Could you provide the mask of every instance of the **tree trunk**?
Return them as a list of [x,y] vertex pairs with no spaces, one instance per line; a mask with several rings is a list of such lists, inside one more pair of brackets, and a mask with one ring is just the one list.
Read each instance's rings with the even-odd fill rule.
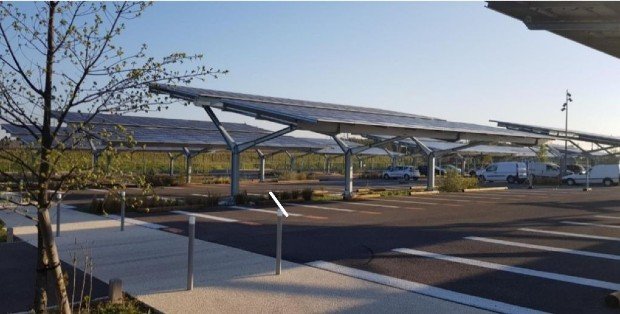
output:
[[36,280],[35,297],[34,302],[35,306],[34,311],[38,313],[47,313],[47,308],[48,301],[47,290],[48,287],[47,282],[47,266],[49,265],[45,248],[43,242],[40,229],[41,224],[37,223],[37,229],[38,233],[37,240],[37,257]]
[[[48,260],[48,270],[51,267],[55,283],[57,295],[59,313],[67,314],[71,313],[65,282],[51,224],[51,220],[49,214],[49,202],[47,191],[52,174],[50,164],[50,154],[53,144],[53,140],[51,128],[51,117],[53,94],[52,96],[53,84],[54,44],[54,18],[57,2],[48,2],[49,12],[47,30],[47,37],[45,79],[45,86],[43,94],[43,121],[41,133],[41,143],[40,160],[38,178],[37,212],[39,228],[38,232],[42,240]],[[35,304],[35,309],[39,309],[42,304]],[[37,292],[42,291],[41,287],[38,287]],[[37,300],[45,300],[42,298],[34,298]],[[38,258],[42,258],[41,253]],[[44,265],[46,261],[41,261]]]

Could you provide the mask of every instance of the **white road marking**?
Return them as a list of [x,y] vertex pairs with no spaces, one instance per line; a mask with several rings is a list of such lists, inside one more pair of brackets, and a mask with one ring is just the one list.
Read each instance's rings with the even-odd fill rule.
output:
[[424,284],[388,276],[357,269],[339,265],[333,263],[322,261],[315,261],[306,264],[306,265],[348,276],[415,293],[458,303],[492,311],[502,313],[544,313],[539,311],[502,302],[456,292]]
[[587,234],[570,233],[566,232],[553,231],[537,229],[525,228],[524,228],[517,229],[521,231],[540,233],[558,235],[573,237],[584,238],[602,240],[615,241],[619,241],[620,243],[620,238],[612,237],[599,236]]
[[205,219],[218,221],[223,222],[231,223],[238,222],[238,220],[234,219],[227,218],[215,216],[199,213],[190,212],[177,210],[178,211],[170,211],[173,213],[183,215],[192,216]]
[[606,228],[620,229],[620,226],[615,225],[611,225],[592,223],[579,222],[571,221],[561,221],[561,223],[566,224],[575,225],[586,226],[590,226]]
[[382,201],[401,203],[408,204],[412,204],[431,205],[437,205],[456,206],[460,206],[462,205],[456,204],[442,204],[434,202],[426,202],[410,200],[398,200],[390,199],[386,199]]
[[336,211],[345,212],[356,212],[355,210],[347,209],[332,207],[315,205],[311,205],[294,203],[287,203],[287,205],[292,206],[296,206],[303,207],[320,209]]
[[576,250],[546,246],[517,242],[507,241],[489,238],[471,236],[465,237],[465,239],[476,241],[511,246],[518,247],[535,249],[539,250],[557,252],[584,256],[600,258],[614,260],[620,260],[620,255],[616,255],[608,254],[586,251]]
[[620,219],[620,216],[613,216],[599,215],[594,216],[598,218],[613,219]]
[[351,203],[355,205],[368,206],[377,207],[394,208],[400,208],[397,206],[391,205],[377,204],[373,204],[361,202],[354,202],[356,203]]
[[508,272],[524,275],[548,279],[599,288],[608,289],[614,291],[620,290],[620,284],[593,279],[579,277],[541,271],[519,267],[500,264],[489,262],[452,256],[429,252],[403,248],[395,249],[393,251],[406,254],[430,258],[468,265]]
[[[250,211],[257,212],[273,214],[277,214],[277,211],[275,210],[270,210],[254,208],[239,206],[230,206],[230,208],[234,208],[237,209]],[[299,217],[303,217],[305,215],[293,213],[287,213],[291,216]]]
[[[136,219],[130,218],[125,217],[125,221],[126,223],[135,225],[152,229],[159,229],[168,228],[167,226],[161,225],[140,220]],[[108,213],[107,217],[115,220],[121,220],[121,217],[117,215],[109,214]]]

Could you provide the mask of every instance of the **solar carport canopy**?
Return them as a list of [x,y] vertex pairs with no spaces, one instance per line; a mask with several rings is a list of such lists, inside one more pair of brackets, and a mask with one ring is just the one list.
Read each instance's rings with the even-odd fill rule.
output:
[[449,140],[471,140],[495,142],[509,142],[527,145],[537,145],[547,140],[546,136],[541,136],[492,127],[466,123],[453,122],[419,115],[378,109],[290,99],[236,93],[162,84],[154,84],[150,86],[152,92],[167,94],[172,97],[190,101],[199,106],[219,108],[225,111],[235,112],[260,119],[294,126],[298,129],[311,131],[332,136],[341,133],[364,134],[374,134],[411,137],[415,136]]
[[[111,114],[98,114],[93,117],[89,114],[73,112],[69,112],[65,117],[64,122],[69,125],[74,124],[87,123],[92,127],[87,130],[96,140],[102,131],[115,132],[115,126],[123,126],[128,134],[131,134],[139,146],[146,145],[152,151],[159,147],[161,151],[172,151],[177,150],[181,147],[223,149],[227,148],[226,143],[212,121],[205,121],[146,117]],[[317,150],[335,144],[332,139],[301,138],[289,136],[280,136],[280,137],[258,144],[258,148],[268,149]],[[224,123],[230,134],[241,141],[246,142],[271,133],[271,131],[245,124],[237,123]],[[122,135],[114,139],[118,141],[123,141],[127,138]],[[53,116],[57,117],[61,114],[55,111]]]
[[491,120],[489,121],[497,123],[498,127],[503,127],[510,130],[514,130],[547,136],[552,137],[555,139],[562,140],[566,139],[593,143],[597,144],[608,145],[615,147],[620,146],[620,137],[614,136],[609,136],[579,131],[569,130],[566,133],[565,129],[523,124],[503,121]]
[[488,1],[489,8],[520,20],[531,30],[545,30],[616,57],[620,59],[620,2],[614,1]]

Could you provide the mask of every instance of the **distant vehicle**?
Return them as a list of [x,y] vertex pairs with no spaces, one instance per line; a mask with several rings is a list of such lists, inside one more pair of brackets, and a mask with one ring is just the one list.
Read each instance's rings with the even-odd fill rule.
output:
[[445,165],[444,169],[445,169],[446,172],[451,170],[455,171],[460,174],[462,173],[462,169],[457,167],[453,165]]
[[[588,170],[590,183],[593,184],[602,184],[606,186],[617,185],[620,181],[620,164],[603,164],[599,165],[596,165]],[[573,174],[562,177],[562,181],[571,186],[577,184],[585,184],[587,179],[587,174]]]
[[382,177],[385,179],[401,178],[405,180],[410,180],[417,181],[420,176],[420,171],[411,166],[398,166],[392,167],[390,166],[383,172]]
[[546,162],[530,162],[527,166],[530,173],[533,177],[559,177],[560,173],[560,168],[557,164]]
[[[421,175],[428,176],[428,166],[424,165],[418,166],[418,168]],[[436,166],[435,167],[435,174],[440,175],[444,175],[446,174],[446,170],[440,167]]]
[[573,165],[567,165],[567,170],[568,170],[575,174],[585,174],[586,170],[583,166],[575,164],[571,164]]
[[478,171],[476,175],[478,176],[479,180],[483,182],[487,181],[491,182],[498,181],[506,181],[511,184],[516,182],[523,183],[527,178],[527,171],[525,163],[521,162],[495,162],[485,168],[485,169]]

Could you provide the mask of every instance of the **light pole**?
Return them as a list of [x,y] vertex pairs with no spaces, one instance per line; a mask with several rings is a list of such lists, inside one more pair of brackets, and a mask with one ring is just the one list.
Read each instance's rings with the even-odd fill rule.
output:
[[568,92],[570,91],[566,90],[566,98],[565,102],[562,107],[561,111],[565,112],[565,132],[564,136],[565,138],[565,142],[564,157],[562,171],[562,176],[566,176],[567,174],[568,151],[568,104],[573,101],[572,100],[572,95]]

